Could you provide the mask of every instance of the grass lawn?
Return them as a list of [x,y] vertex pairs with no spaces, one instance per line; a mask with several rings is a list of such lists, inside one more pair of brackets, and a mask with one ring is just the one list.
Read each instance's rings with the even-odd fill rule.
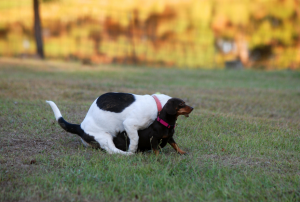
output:
[[[113,66],[95,66],[89,67],[76,64],[49,61],[45,62],[0,58],[0,201],[220,201],[300,201],[300,72],[285,71],[277,72],[247,71],[159,69]],[[166,146],[157,158],[153,153],[138,154],[133,156],[109,155],[102,151],[84,147],[78,137],[63,131],[55,121],[52,110],[45,100],[52,100],[57,104],[66,120],[72,123],[81,123],[92,102],[100,95],[108,91],[142,94],[151,94],[159,92],[184,99],[187,103],[195,108],[189,118],[180,117],[176,128],[175,139],[182,149],[190,154],[184,157],[176,154],[170,146]]]

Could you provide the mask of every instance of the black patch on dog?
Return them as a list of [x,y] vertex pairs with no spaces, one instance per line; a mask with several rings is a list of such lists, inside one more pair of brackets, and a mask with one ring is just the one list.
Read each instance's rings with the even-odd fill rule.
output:
[[132,94],[124,93],[110,93],[112,92],[101,95],[99,98],[98,98],[96,103],[99,108],[103,110],[117,113],[121,113],[124,109],[131,105],[135,100],[134,96]]
[[63,117],[60,117],[58,120],[59,125],[65,130],[68,132],[75,134],[76,134],[82,138],[82,139],[93,147],[98,148],[100,148],[100,144],[93,138],[95,137],[88,134],[83,131],[80,125],[76,124],[72,124],[65,121]]

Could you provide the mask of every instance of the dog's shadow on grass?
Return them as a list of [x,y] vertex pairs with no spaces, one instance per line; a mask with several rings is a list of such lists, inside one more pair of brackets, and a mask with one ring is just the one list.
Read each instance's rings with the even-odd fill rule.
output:
[[[73,146],[70,146],[77,150],[80,149],[88,151],[88,150],[93,151],[98,151],[104,154],[108,154],[105,150],[101,148],[98,142],[90,142],[90,146],[87,147],[83,145],[81,141],[79,140],[75,140],[77,141],[70,141],[73,143],[69,143]],[[173,148],[166,146],[168,147],[161,148],[158,156],[169,156],[173,155],[184,156],[189,156],[187,155],[179,155]],[[136,152],[135,155],[141,155],[145,156],[154,155],[155,157],[155,152],[154,154],[153,150],[148,150],[146,151],[140,152]]]

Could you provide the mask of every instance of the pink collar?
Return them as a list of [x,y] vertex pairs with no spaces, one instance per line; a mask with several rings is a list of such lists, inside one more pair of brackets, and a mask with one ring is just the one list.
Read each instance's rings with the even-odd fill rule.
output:
[[169,124],[160,118],[159,116],[162,109],[162,106],[159,100],[156,95],[152,95],[152,97],[153,97],[155,101],[157,106],[158,114],[157,121],[163,125],[168,128],[172,128],[171,127],[175,128],[175,124],[174,126]]
[[166,122],[159,117],[157,117],[157,121],[163,125],[168,128],[172,128],[171,127],[175,128],[175,125],[171,125]]

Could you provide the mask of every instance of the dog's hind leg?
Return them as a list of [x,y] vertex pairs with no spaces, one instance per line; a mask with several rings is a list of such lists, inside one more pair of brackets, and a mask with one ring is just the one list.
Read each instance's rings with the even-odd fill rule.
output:
[[115,145],[113,141],[113,139],[111,135],[107,133],[104,133],[100,135],[102,136],[95,137],[95,140],[99,143],[101,148],[105,150],[110,154],[116,154],[131,155],[134,153],[130,152],[125,152],[115,147]]
[[124,124],[124,128],[130,140],[129,150],[127,151],[132,152],[134,152],[132,153],[136,152],[138,146],[138,142],[139,138],[137,128],[135,126],[134,122],[133,122],[130,120],[126,120],[125,122],[124,120],[123,126]]

